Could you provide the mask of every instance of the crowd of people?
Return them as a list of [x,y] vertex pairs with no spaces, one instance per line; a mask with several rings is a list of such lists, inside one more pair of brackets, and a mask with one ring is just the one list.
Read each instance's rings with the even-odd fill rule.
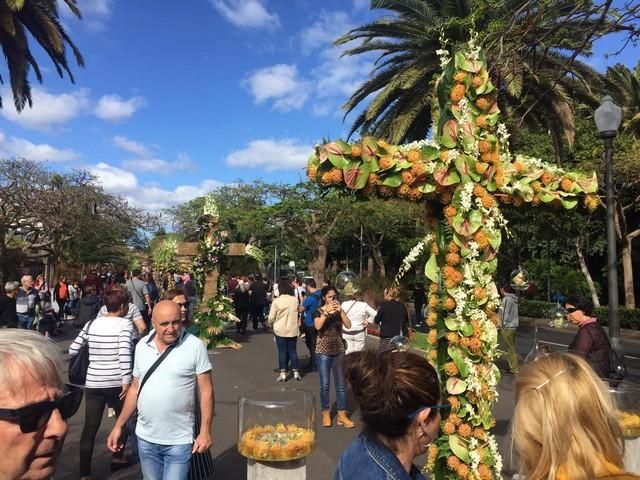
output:
[[[114,472],[131,464],[124,454],[128,444],[146,479],[211,478],[212,467],[194,466],[194,461],[210,464],[214,394],[211,361],[192,318],[195,293],[184,288],[190,279],[187,275],[163,285],[161,297],[152,276],[135,269],[130,274],[108,283],[91,274],[78,283],[61,277],[51,289],[26,274],[19,283],[6,282],[0,304],[0,442],[8,448],[7,459],[0,463],[0,478],[48,478],[52,475],[67,432],[66,420],[78,410],[84,393],[85,405],[84,420],[79,446],[78,477],[90,480],[95,441],[106,408],[117,418],[106,445],[112,454],[111,468]],[[393,337],[409,335],[410,315],[397,287],[388,287],[377,309],[365,302],[363,292],[353,290],[340,302],[338,289],[328,284],[318,289],[314,279],[281,279],[273,286],[257,277],[231,277],[226,285],[238,315],[238,334],[246,335],[249,318],[255,332],[272,331],[277,349],[277,382],[302,381],[306,373],[319,372],[321,425],[332,427],[330,385],[333,380],[337,410],[335,423],[346,428],[356,427],[347,410],[347,391],[351,391],[360,413],[362,431],[340,457],[334,479],[358,478],[396,480],[425,479],[413,460],[432,449],[442,421],[457,410],[443,399],[437,373],[421,355],[395,349]],[[593,306],[587,298],[568,295],[565,304],[569,320],[579,327],[568,353],[547,354],[521,367],[513,345],[518,322],[518,296],[505,286],[499,327],[510,371],[515,374],[516,402],[512,425],[513,441],[520,458],[520,473],[529,479],[639,478],[625,472],[622,461],[623,441],[610,396],[600,378],[609,376],[609,340],[593,315]],[[65,369],[58,350],[39,327],[48,308],[41,291],[50,291],[56,328],[70,316],[79,333],[69,347],[70,357],[80,356],[86,348],[88,361],[84,388],[66,384],[61,376]],[[379,349],[365,348],[366,332],[371,322],[379,325]],[[309,362],[302,368],[296,348],[302,336],[309,351]]]

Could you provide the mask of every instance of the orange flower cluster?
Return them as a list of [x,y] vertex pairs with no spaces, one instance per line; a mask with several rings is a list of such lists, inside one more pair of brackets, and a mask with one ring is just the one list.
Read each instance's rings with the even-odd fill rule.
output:
[[380,180],[378,175],[375,173],[369,173],[368,178],[368,184],[371,185],[375,186],[380,184]]
[[438,334],[436,329],[430,329],[429,333],[428,334],[428,342],[432,345],[436,345],[438,342]]
[[315,435],[313,431],[294,425],[277,424],[273,425],[256,426],[244,432],[238,443],[238,451],[245,457],[261,461],[270,461],[293,460],[305,457],[313,450],[315,443]]
[[460,339],[460,337],[457,333],[453,332],[449,332],[447,335],[447,339],[448,343],[454,345],[458,343]]
[[553,174],[547,171],[545,171],[541,177],[541,180],[544,185],[548,185],[553,182],[554,178]]
[[317,167],[312,165],[310,165],[307,169],[307,175],[308,179],[313,181],[316,179],[317,173]]
[[341,169],[333,168],[328,171],[322,174],[321,181],[323,185],[334,185],[341,184],[343,179],[343,173]]
[[455,455],[450,455],[446,461],[447,466],[450,470],[455,471],[458,476],[463,479],[467,479],[470,474],[470,470],[468,466],[464,463],[459,460]]
[[386,156],[381,157],[379,161],[379,167],[384,170],[393,167],[396,163],[394,159],[390,156],[388,155],[384,155]]
[[[447,421],[442,425],[442,429],[445,434],[450,435],[454,434],[456,430],[455,426],[452,422],[448,421]],[[456,459],[457,461],[457,456]]]
[[443,305],[443,306],[445,309],[450,311],[455,309],[456,305],[456,303],[453,297],[449,296],[444,300]]
[[573,181],[570,179],[565,177],[561,180],[560,185],[561,189],[566,192],[570,192],[572,190],[573,186]]
[[392,188],[388,186],[384,185],[381,185],[379,188],[379,192],[381,196],[386,197],[390,197],[392,196],[394,192]]
[[479,247],[484,250],[485,249],[489,247],[489,241],[486,235],[482,229],[479,229],[473,236],[475,242],[478,243]]
[[466,423],[461,423],[458,428],[458,433],[461,437],[465,438],[469,438],[470,437],[472,433],[472,429],[470,425]]
[[513,162],[513,166],[517,172],[521,172],[525,167],[525,166],[520,160],[516,160]]
[[404,170],[401,175],[404,184],[411,185],[414,183],[415,179],[414,175],[410,172],[412,171]]
[[483,174],[487,171],[489,165],[487,163],[481,162],[476,162],[475,167],[476,172],[482,175]]
[[481,86],[483,82],[483,79],[481,75],[482,71],[482,69],[480,72],[473,77],[472,83],[475,88],[477,88]]
[[487,465],[483,464],[479,464],[477,468],[478,474],[480,478],[480,480],[491,480],[493,477],[491,471]]
[[437,459],[438,453],[438,448],[435,444],[431,444],[429,447],[428,452],[428,458],[427,463],[430,465],[434,465]]
[[460,373],[457,367],[454,362],[446,362],[443,367],[446,374],[451,377],[452,376],[456,376]]
[[419,177],[425,174],[426,172],[426,167],[420,162],[414,162],[411,168],[411,172],[415,177]]
[[407,160],[413,163],[419,162],[422,158],[422,154],[417,150],[413,149],[407,153]]
[[600,205],[601,202],[598,196],[589,194],[591,195],[586,195],[584,199],[584,204],[587,209],[591,212],[595,211]]
[[362,151],[360,146],[358,145],[352,145],[351,148],[351,156],[356,157],[362,156],[361,155]]
[[487,123],[487,121],[486,116],[482,115],[480,115],[475,119],[475,123],[478,127],[482,128],[486,127]]
[[463,71],[457,71],[454,75],[454,81],[457,83],[464,83],[467,77],[467,73]]
[[[437,314],[435,311],[431,311],[428,313],[427,320],[427,325],[430,326],[435,326],[437,323]],[[437,303],[437,298],[436,300],[436,305]]]
[[446,265],[442,270],[446,288],[452,288],[459,284],[463,281],[463,274],[450,265]]
[[454,104],[456,104],[460,102],[460,101],[464,96],[466,92],[466,87],[462,84],[458,84],[453,87],[453,88],[451,92],[451,99]]
[[457,214],[457,210],[453,205],[449,205],[444,209],[444,213],[447,218],[451,218],[455,216]]
[[492,105],[493,103],[492,99],[489,98],[485,96],[480,96],[476,99],[475,104],[480,110],[485,111],[489,109]]
[[461,261],[461,256],[457,253],[450,253],[446,254],[445,258],[447,265],[455,267],[456,266],[460,265]]

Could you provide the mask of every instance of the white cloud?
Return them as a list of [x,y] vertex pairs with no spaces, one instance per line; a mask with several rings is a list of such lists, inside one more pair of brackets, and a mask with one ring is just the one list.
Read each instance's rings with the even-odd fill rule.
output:
[[142,97],[137,96],[126,100],[115,94],[105,95],[100,98],[95,109],[95,115],[102,120],[113,121],[115,122],[123,120],[130,117],[140,108],[146,105],[146,100]]
[[210,0],[215,9],[225,18],[234,25],[240,27],[261,27],[276,28],[280,26],[280,21],[278,15],[267,10],[262,0]]
[[[60,126],[73,119],[85,111],[89,104],[89,92],[85,88],[58,95],[49,93],[45,90],[40,88],[32,88],[33,108],[25,107],[19,114],[12,101],[6,101],[0,112],[7,120],[14,122],[25,128],[43,131],[47,131]],[[3,88],[1,92],[4,99],[12,99],[12,94],[8,88]]]
[[107,192],[123,196],[132,205],[153,212],[157,212],[161,210],[193,199],[203,195],[212,190],[224,184],[212,179],[206,179],[195,185],[179,185],[172,189],[165,189],[156,184],[148,185],[141,185],[133,172],[104,163],[99,163],[86,168],[96,176]]
[[254,72],[250,75],[246,82],[254,98],[256,104],[261,104],[268,100],[274,100],[273,108],[282,111],[288,111],[302,108],[307,99],[312,88],[309,82],[303,80],[298,77],[298,71],[296,65],[278,64],[273,66],[261,69]]
[[115,136],[112,140],[113,144],[117,147],[128,152],[133,154],[137,156],[146,157],[150,156],[152,154],[150,149],[146,146],[140,143],[122,136]]
[[[79,0],[78,4],[82,17],[79,23],[88,29],[96,32],[105,30],[107,20],[111,17],[112,7],[113,0]],[[62,5],[60,9],[61,17],[68,20],[76,18],[68,7],[65,2],[60,2]]]
[[231,167],[244,167],[255,168],[260,167],[269,170],[299,169],[305,166],[310,153],[312,149],[310,145],[298,143],[290,139],[285,139],[281,140],[255,140],[250,142],[246,148],[235,151],[228,155],[226,159],[226,164]]
[[318,21],[300,33],[303,51],[307,53],[319,47],[330,45],[339,37],[355,27],[349,21],[349,15],[345,12],[338,11],[330,12],[322,11]]
[[370,0],[353,0],[353,5],[354,9],[358,10],[365,9],[369,9],[370,5]]
[[373,55],[344,56],[340,56],[345,47],[341,48],[329,48],[325,49],[320,52],[321,63],[317,68],[313,70],[312,74],[316,88],[316,95],[321,98],[339,95],[347,98],[353,94],[362,84],[367,78],[372,67]]
[[47,144],[36,144],[24,139],[5,135],[4,133],[0,132],[0,158],[23,158],[34,161],[49,161],[53,162],[70,161],[77,159],[80,155],[72,149],[59,149]]

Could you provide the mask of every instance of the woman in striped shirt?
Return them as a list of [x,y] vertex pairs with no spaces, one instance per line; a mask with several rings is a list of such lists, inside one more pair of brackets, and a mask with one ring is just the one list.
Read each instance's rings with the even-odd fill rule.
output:
[[[128,306],[128,298],[122,291],[113,290],[105,294],[106,315],[86,324],[69,348],[69,354],[73,356],[78,354],[82,345],[87,341],[89,346],[89,364],[85,386],[85,421],[80,442],[80,479],[91,479],[91,462],[95,438],[100,426],[105,406],[113,408],[119,416],[128,389],[132,381],[132,348],[133,324],[125,318]],[[123,450],[113,455],[112,470],[116,470],[126,463]]]

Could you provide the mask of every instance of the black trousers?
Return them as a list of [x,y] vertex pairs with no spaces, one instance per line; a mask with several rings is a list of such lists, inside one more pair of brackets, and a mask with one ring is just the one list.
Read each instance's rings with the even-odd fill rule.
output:
[[[122,390],[120,386],[110,388],[85,388],[85,421],[82,432],[80,442],[80,455],[79,476],[87,476],[91,475],[91,465],[95,439],[100,427],[104,412],[105,405],[113,408],[119,417],[124,402],[118,398]],[[118,452],[113,454],[113,458],[122,458],[124,455],[124,448]],[[126,443],[126,433],[123,431],[123,443]]]
[[309,351],[309,356],[310,360],[308,366],[311,368],[315,367],[315,355],[317,336],[317,331],[315,326],[310,326],[303,323],[305,334],[305,343]]
[[254,330],[258,328],[258,323],[265,324],[264,309],[264,304],[256,305],[251,305],[251,309],[252,325]]
[[248,320],[249,314],[249,308],[236,308],[236,314],[240,321],[237,325],[237,332],[241,332],[242,334],[246,334]]

